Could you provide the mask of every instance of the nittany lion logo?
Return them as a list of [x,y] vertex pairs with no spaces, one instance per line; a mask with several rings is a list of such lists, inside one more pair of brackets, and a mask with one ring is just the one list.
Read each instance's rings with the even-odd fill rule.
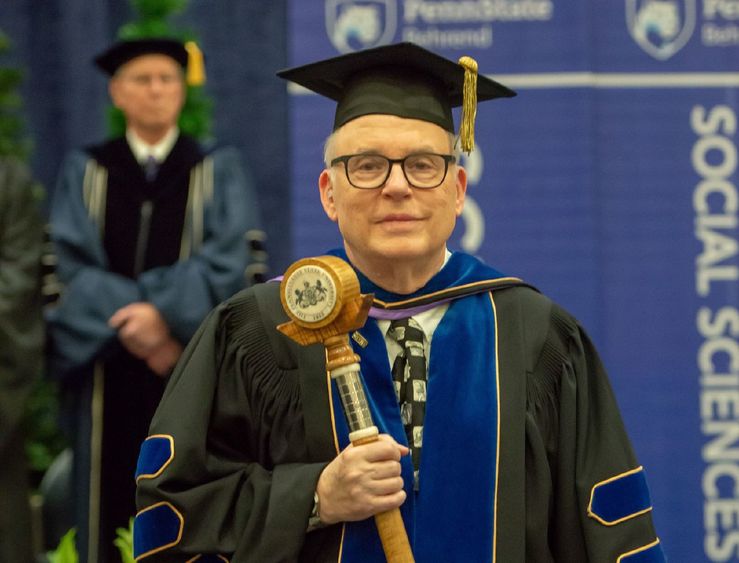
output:
[[345,53],[390,43],[394,38],[397,26],[397,9],[396,0],[326,0],[326,25],[328,36],[333,44],[339,52]]
[[690,38],[695,28],[696,18],[696,0],[626,0],[626,20],[631,35],[640,47],[656,59],[665,60],[669,58],[684,46]]

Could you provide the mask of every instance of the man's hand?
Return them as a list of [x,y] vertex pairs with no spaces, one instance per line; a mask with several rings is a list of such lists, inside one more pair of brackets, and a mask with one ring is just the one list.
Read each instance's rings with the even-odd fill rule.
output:
[[167,375],[175,365],[183,351],[182,345],[172,337],[168,337],[164,344],[158,348],[151,354],[145,358],[148,367],[159,376],[163,377]]
[[144,302],[136,302],[123,307],[114,313],[108,321],[109,326],[118,330],[118,336],[123,345],[130,353],[139,358],[145,359],[164,344],[170,336],[169,329],[164,319],[154,305]]
[[169,329],[164,319],[156,308],[152,304],[144,302],[136,302],[121,308],[112,315],[108,322],[109,326],[117,329],[119,338],[124,347],[133,355],[141,359],[145,360],[150,369],[160,376],[166,376],[175,365],[183,350],[182,345],[170,335]]
[[379,513],[399,507],[405,500],[406,494],[403,488],[400,459],[409,453],[408,448],[395,442],[389,435],[381,434],[378,441],[355,447],[351,445],[346,448],[324,469],[319,478],[317,486],[320,509],[320,518],[323,523],[330,524],[343,521],[359,521]]

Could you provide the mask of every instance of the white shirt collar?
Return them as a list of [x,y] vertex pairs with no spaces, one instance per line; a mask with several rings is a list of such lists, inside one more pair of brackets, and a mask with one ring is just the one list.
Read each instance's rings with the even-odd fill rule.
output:
[[167,158],[178,138],[179,134],[179,129],[175,126],[169,130],[167,134],[155,145],[150,145],[143,140],[130,128],[126,130],[126,139],[133,154],[139,164],[144,164],[150,155],[154,157],[159,164]]

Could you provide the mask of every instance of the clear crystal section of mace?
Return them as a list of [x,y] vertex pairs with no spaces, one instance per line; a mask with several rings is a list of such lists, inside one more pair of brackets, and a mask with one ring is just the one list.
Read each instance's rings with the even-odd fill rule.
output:
[[341,399],[349,429],[352,433],[366,429],[374,426],[362,383],[358,362],[347,366],[343,366],[330,371],[331,377],[336,380],[337,386]]

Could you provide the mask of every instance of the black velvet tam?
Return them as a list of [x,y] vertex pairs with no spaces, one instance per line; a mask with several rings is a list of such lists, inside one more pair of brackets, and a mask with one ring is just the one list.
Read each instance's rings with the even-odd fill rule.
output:
[[188,54],[183,44],[177,40],[165,38],[148,38],[136,40],[124,41],[116,43],[102,53],[95,57],[94,62],[96,66],[111,76],[124,64],[139,56],[149,54],[162,54],[171,57],[184,69],[187,65],[188,59]]

